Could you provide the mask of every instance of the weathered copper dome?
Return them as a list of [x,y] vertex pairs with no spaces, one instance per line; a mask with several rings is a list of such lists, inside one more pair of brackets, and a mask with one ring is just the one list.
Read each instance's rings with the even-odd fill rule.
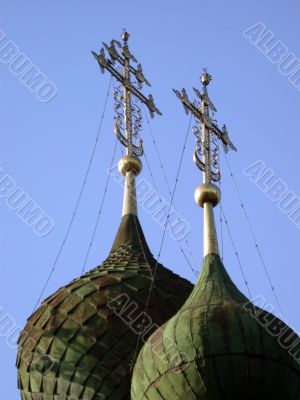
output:
[[[156,262],[149,249],[137,216],[133,215],[124,215],[110,254],[103,264],[70,283],[45,300],[38,310],[30,317],[26,326],[20,337],[17,363],[18,371],[18,380],[23,400],[101,400],[105,399],[118,400],[130,398],[131,365],[136,349],[139,350],[145,340],[150,334],[178,311],[192,290],[191,284]],[[155,274],[153,291],[150,297],[148,312],[144,314],[154,270],[157,264],[157,269]],[[143,319],[143,331],[138,342]]]
[[239,291],[230,278],[225,269],[219,255],[211,253],[204,258],[202,273],[191,295],[177,314],[151,336],[141,351],[134,369],[132,385],[132,400],[195,400],[276,399],[295,400],[300,399],[300,348],[298,335],[277,318],[271,314],[256,307]]

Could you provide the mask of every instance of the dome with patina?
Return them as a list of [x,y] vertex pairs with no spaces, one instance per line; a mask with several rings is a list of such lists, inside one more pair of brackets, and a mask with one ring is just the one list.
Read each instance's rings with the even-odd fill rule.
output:
[[[191,284],[165,268],[154,259],[147,244],[137,216],[133,215],[126,215],[122,219],[113,247],[107,259],[99,266],[59,290],[43,302],[39,309],[30,317],[20,337],[17,365],[18,369],[18,380],[23,400],[72,400],[76,399],[93,400],[99,399],[123,400],[130,398],[131,365],[136,353],[150,334],[178,311],[192,290]],[[154,283],[146,313],[144,313],[148,301],[149,289],[154,278]]]
[[215,254],[209,254],[204,258],[202,273],[192,293],[184,305],[175,316],[154,333],[150,337],[140,353],[134,370],[132,386],[132,400],[195,400],[276,399],[295,400],[300,399],[300,348],[298,335],[280,320],[273,315],[253,305],[237,288],[228,275],[219,256]]

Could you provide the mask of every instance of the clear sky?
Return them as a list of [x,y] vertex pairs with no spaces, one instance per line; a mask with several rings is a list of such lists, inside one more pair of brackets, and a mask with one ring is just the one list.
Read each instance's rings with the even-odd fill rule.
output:
[[[9,59],[5,60],[0,44],[0,116],[2,177],[8,175],[55,221],[54,229],[44,237],[38,236],[5,201],[5,191],[0,193],[1,276],[0,319],[6,314],[21,328],[30,314],[48,276],[70,221],[93,147],[109,81],[108,73],[102,74],[89,51],[99,49],[102,41],[118,39],[123,26],[131,33],[130,45],[133,52],[143,65],[145,74],[152,85],[151,92],[164,116],[154,118],[151,124],[169,181],[173,187],[189,118],[170,89],[185,87],[192,98],[192,86],[200,88],[199,75],[205,65],[214,77],[208,91],[219,111],[216,116],[220,126],[225,122],[238,151],[228,156],[282,308],[290,325],[300,331],[299,300],[299,246],[300,230],[277,205],[275,193],[272,199],[243,173],[244,169],[260,159],[270,171],[270,179],[281,179],[288,190],[300,196],[299,169],[299,116],[300,92],[277,67],[276,53],[271,58],[243,35],[243,31],[260,22],[274,46],[279,40],[288,56],[300,57],[299,34],[299,2],[292,0],[281,2],[255,0],[250,2],[228,1],[126,1],[102,2],[94,0],[84,1],[13,1],[2,3],[0,25],[4,40],[10,41],[59,89],[56,96],[48,102],[41,102],[10,69]],[[113,130],[113,105],[110,95],[95,157],[70,235],[45,293],[45,297],[80,274],[101,201],[115,141]],[[223,205],[252,295],[261,295],[278,310],[247,225],[224,159],[222,163]],[[200,269],[202,258],[202,211],[194,204],[193,193],[201,178],[192,161],[194,138],[190,132],[174,201],[178,211],[190,224],[190,232],[187,238],[195,267]],[[98,265],[108,253],[121,218],[122,188],[111,180],[92,249],[87,263],[89,268]],[[16,351],[14,338],[8,339],[3,323],[0,328],[0,399],[18,400],[15,363]],[[160,261],[166,266],[194,282],[195,278],[175,241],[167,234]],[[168,194],[146,123],[143,134],[145,150],[161,195],[168,201]],[[151,215],[140,208],[140,218],[152,252],[157,255],[163,231]],[[224,263],[239,288],[246,293],[245,284],[224,226]],[[151,179],[144,162],[143,179]],[[117,159],[122,155],[118,146]],[[188,253],[186,242],[181,244]]]

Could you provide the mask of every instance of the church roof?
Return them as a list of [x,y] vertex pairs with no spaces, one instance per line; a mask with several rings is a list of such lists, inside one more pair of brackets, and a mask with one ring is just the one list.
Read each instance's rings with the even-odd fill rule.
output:
[[102,264],[59,290],[43,302],[41,306],[29,319],[25,328],[20,337],[17,364],[19,371],[19,384],[23,400],[32,400],[109,399],[114,400],[129,399],[131,374],[131,367],[138,341],[138,335],[141,329],[141,321],[145,317],[144,329],[139,343],[138,350],[151,332],[176,313],[192,290],[192,285],[186,280],[181,278],[159,264],[154,280],[154,285],[146,315],[144,314],[154,270],[157,263],[150,252],[137,216],[133,215],[125,215],[122,220],[109,256]]
[[192,293],[178,313],[151,336],[141,351],[134,370],[132,386],[132,400],[151,399],[169,400],[216,399],[231,400],[244,398],[246,392],[249,399],[260,399],[267,398],[292,400],[300,398],[300,365],[279,342],[278,335],[271,335],[265,326],[269,324],[280,332],[285,332],[286,342],[299,344],[294,353],[300,352],[299,336],[273,315],[253,305],[237,288],[227,273],[219,256],[213,253],[204,257],[202,273]]

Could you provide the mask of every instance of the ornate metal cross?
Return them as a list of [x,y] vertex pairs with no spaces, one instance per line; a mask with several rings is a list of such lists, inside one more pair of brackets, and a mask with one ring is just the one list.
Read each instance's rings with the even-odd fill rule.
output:
[[220,139],[226,153],[230,149],[238,151],[229,138],[225,123],[221,129],[219,128],[216,120],[210,117],[210,110],[213,114],[217,111],[214,105],[208,95],[207,87],[212,78],[205,68],[200,78],[203,86],[203,94],[198,89],[193,88],[195,93],[199,100],[190,101],[185,90],[180,91],[172,89],[176,95],[180,99],[187,114],[191,113],[195,117],[196,125],[192,128],[196,138],[197,145],[193,155],[193,158],[196,165],[203,173],[204,183],[216,182],[220,180],[219,159],[219,147],[218,143]]
[[[155,113],[162,115],[155,105],[151,93],[148,98],[141,93],[143,83],[150,85],[143,73],[142,67],[131,53],[128,46],[129,33],[124,30],[122,34],[123,44],[116,40],[111,40],[110,44],[103,43],[104,48],[101,48],[99,54],[92,52],[99,64],[102,74],[106,70],[118,81],[120,85],[114,89],[115,108],[116,114],[115,132],[119,140],[127,149],[127,153],[130,157],[133,155],[139,157],[143,155],[143,147],[141,138],[138,146],[133,143],[134,138],[138,138],[142,125],[142,120],[141,103],[146,105],[153,119]],[[136,69],[131,65],[131,61],[137,64]],[[106,57],[104,47],[108,54],[109,58]],[[119,48],[121,55],[116,49]]]

